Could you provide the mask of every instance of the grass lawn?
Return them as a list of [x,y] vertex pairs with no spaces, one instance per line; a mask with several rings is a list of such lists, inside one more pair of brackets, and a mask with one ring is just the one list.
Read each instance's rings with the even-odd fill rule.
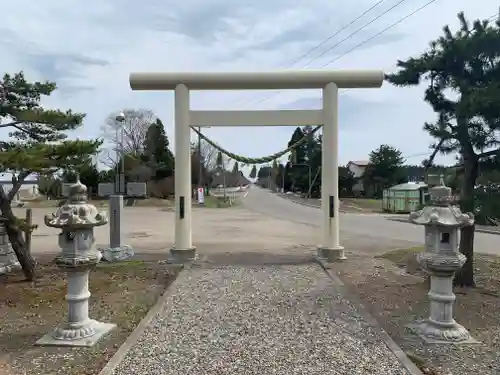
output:
[[382,212],[382,199],[356,198],[343,198],[341,200],[343,205],[352,207],[353,208],[362,211],[378,212]]

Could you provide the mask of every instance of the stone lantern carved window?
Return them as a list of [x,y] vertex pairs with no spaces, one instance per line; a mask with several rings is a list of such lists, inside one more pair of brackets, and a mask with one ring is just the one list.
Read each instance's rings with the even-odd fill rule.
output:
[[74,232],[69,231],[65,231],[66,239],[68,242],[72,242],[74,240],[75,236],[76,233]]
[[441,235],[441,243],[444,244],[449,244],[450,242],[450,233],[448,232],[442,232]]

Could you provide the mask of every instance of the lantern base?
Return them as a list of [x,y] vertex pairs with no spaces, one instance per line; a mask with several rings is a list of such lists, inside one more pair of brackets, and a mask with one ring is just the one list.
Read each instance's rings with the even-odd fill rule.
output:
[[[77,329],[73,329],[64,327],[57,328],[45,335],[36,342],[36,345],[41,346],[57,346],[66,347],[70,346],[75,347],[91,347],[117,326],[111,323],[105,323],[92,320],[88,322],[88,326]],[[83,331],[87,332],[91,335],[82,334]]]
[[423,320],[408,325],[407,327],[423,339],[426,343],[437,344],[474,344],[479,342],[471,337],[466,328],[456,322],[452,324],[448,324],[441,326],[430,320]]

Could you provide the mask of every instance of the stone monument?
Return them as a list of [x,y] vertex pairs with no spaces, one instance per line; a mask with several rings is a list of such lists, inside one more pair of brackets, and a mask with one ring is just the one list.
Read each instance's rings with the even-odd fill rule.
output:
[[131,258],[134,254],[132,247],[123,243],[122,230],[121,231],[122,215],[122,211],[124,207],[122,195],[111,195],[109,200],[110,218],[110,243],[109,247],[99,249],[105,261],[112,262],[122,261]]
[[56,214],[47,215],[44,222],[47,226],[61,229],[59,236],[59,247],[63,250],[55,259],[56,264],[63,270],[67,272],[68,282],[68,291],[66,297],[68,304],[68,320],[65,324],[46,335],[37,341],[36,345],[71,346],[91,346],[116,326],[112,324],[99,322],[89,318],[89,301],[90,293],[88,289],[90,270],[98,264],[101,258],[101,253],[94,246],[94,227],[105,225],[108,221],[106,215],[98,211],[94,205],[88,203],[86,186],[78,180],[76,183],[70,186],[67,202],[59,208]]
[[458,251],[459,241],[459,231],[461,227],[474,225],[474,216],[470,213],[462,213],[458,207],[453,204],[452,190],[444,185],[443,177],[441,175],[440,184],[430,189],[430,203],[421,210],[410,213],[409,219],[412,223],[425,226],[425,250],[417,255],[417,260],[430,275],[430,290],[428,294],[430,302],[430,313],[428,319],[411,325],[409,327],[427,342],[434,343],[462,343],[474,341],[467,330],[453,319],[453,304],[456,298],[453,292],[453,274],[462,267],[466,260],[465,256]]

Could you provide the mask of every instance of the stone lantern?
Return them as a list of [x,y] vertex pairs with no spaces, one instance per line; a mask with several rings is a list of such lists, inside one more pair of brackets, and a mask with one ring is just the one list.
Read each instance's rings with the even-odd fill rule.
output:
[[443,176],[441,176],[440,186],[436,186],[430,189],[430,203],[422,209],[411,213],[409,217],[410,222],[425,226],[425,250],[417,255],[417,260],[430,276],[430,290],[428,294],[430,302],[430,318],[410,326],[427,342],[442,343],[453,343],[466,342],[472,340],[467,330],[453,319],[453,304],[456,298],[453,292],[453,274],[460,269],[466,261],[466,257],[458,251],[459,241],[459,231],[461,227],[474,225],[474,216],[470,213],[463,214],[458,207],[453,204],[453,198],[451,188],[444,186]]
[[89,301],[90,293],[88,287],[90,270],[98,264],[102,255],[94,246],[94,227],[104,225],[108,222],[106,214],[99,212],[95,206],[88,203],[87,188],[79,180],[69,187],[68,201],[58,209],[57,213],[45,216],[45,222],[47,226],[61,229],[58,243],[62,251],[55,259],[56,265],[66,272],[68,279],[68,288],[66,298],[68,305],[68,319],[66,323],[38,340],[36,345],[71,346],[91,346],[116,326],[112,324],[99,322],[89,318]]
[[0,275],[8,273],[21,268],[20,264],[17,259],[17,257],[13,250],[7,235],[5,226],[2,218],[0,218]]

